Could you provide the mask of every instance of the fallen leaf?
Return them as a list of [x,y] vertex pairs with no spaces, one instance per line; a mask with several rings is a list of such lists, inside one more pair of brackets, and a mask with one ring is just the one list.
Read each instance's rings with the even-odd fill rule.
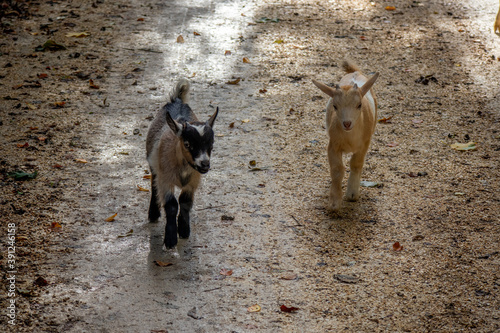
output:
[[297,274],[293,273],[289,273],[282,275],[280,278],[280,279],[285,280],[296,280],[297,278]]
[[29,109],[32,110],[36,110],[38,107],[35,105],[27,102],[26,104]]
[[48,50],[53,51],[62,50],[66,50],[66,48],[64,45],[56,43],[55,41],[51,40],[47,40],[44,44],[35,48],[35,51],[44,51]]
[[66,34],[66,37],[73,37],[80,38],[90,36],[90,33],[88,32],[74,32]]
[[131,236],[133,233],[133,229],[130,229],[125,235],[121,235],[117,236],[117,238],[121,238]]
[[50,228],[51,230],[60,231],[62,228],[61,224],[60,224],[57,222],[52,222]]
[[40,129],[37,127],[30,127],[31,132],[32,131]]
[[255,160],[251,160],[249,163],[249,165],[253,167],[256,166],[256,161]]
[[154,261],[153,261],[157,266],[164,267],[172,266],[174,264],[169,262],[164,262],[156,260]]
[[257,304],[254,305],[247,308],[247,311],[251,313],[255,312],[259,312],[261,311],[261,307]]
[[395,242],[393,245],[393,250],[396,251],[402,251],[403,247],[399,242]]
[[99,86],[94,84],[93,80],[91,78],[89,81],[89,87],[92,89],[99,89]]
[[379,123],[392,123],[391,118],[392,120],[392,116],[388,117],[386,117],[378,120]]
[[61,169],[65,167],[64,166],[59,164],[55,164],[54,166],[53,164],[53,168]]
[[53,104],[54,108],[63,108],[65,104],[65,102],[63,101],[59,102],[54,102]]
[[232,122],[229,124],[229,128],[234,128],[234,122]]
[[231,55],[231,51],[230,50],[226,50],[224,55],[227,56],[227,55]]
[[267,92],[267,90],[265,89],[261,89],[260,88],[259,93],[263,93],[262,94]]
[[16,180],[22,180],[35,179],[37,175],[37,171],[36,171],[33,173],[29,173],[21,171],[19,171],[12,173],[8,174],[9,177],[13,177]]
[[390,147],[395,147],[399,145],[399,143],[395,142],[390,142],[392,143],[388,143],[387,146]]
[[38,140],[42,142],[46,141],[47,138],[42,136],[37,138],[39,139]]
[[250,119],[245,119],[241,121],[243,122],[241,123],[246,123],[250,122]]
[[48,74],[42,73],[41,74],[37,74],[37,77],[41,79],[43,79],[48,78]]
[[75,158],[75,162],[80,163],[88,163],[88,161],[84,159],[77,158],[76,160]]
[[359,278],[355,277],[355,276],[340,274],[335,274],[334,276],[337,280],[341,282],[350,284],[354,284],[359,282]]
[[221,274],[219,275],[227,276],[231,276],[233,274],[233,270],[228,270],[224,268],[222,268],[219,273]]
[[239,78],[236,79],[232,81],[227,81],[226,84],[236,85],[239,84],[239,83],[241,79]]
[[396,10],[396,7],[392,6],[387,6],[386,5],[385,10],[389,11],[393,11]]
[[18,143],[17,146],[19,148],[24,148],[29,147],[29,143],[25,142],[27,143],[22,144]]
[[243,63],[251,63],[249,59],[247,57],[243,57]]
[[282,39],[277,39],[279,40],[275,40],[274,43],[280,44],[284,43],[284,40]]
[[296,307],[288,307],[284,305],[281,305],[280,310],[283,312],[291,313],[296,311],[300,309]]
[[46,279],[42,278],[44,277],[39,276],[33,283],[35,285],[40,286],[44,287],[42,286],[47,286],[49,284]]
[[145,175],[144,174],[143,179],[151,179],[152,177],[152,175],[148,174],[149,175]]
[[183,39],[182,35],[179,35],[177,38],[177,43],[184,43],[184,37]]
[[413,237],[412,240],[413,241],[419,241],[424,239],[424,236],[422,235],[417,235]]
[[195,31],[194,32],[193,34],[196,36],[200,36],[201,34]]
[[116,216],[117,216],[117,213],[116,213],[111,216],[105,219],[106,222],[112,222],[114,221]]
[[138,18],[137,21],[141,21],[140,22],[144,21],[144,18]]
[[476,143],[471,141],[472,142],[464,143],[455,143],[449,146],[452,148],[459,151],[472,150],[476,150],[477,148]]
[[148,192],[151,190],[142,187],[138,185],[137,184],[138,191]]
[[381,183],[369,181],[361,181],[360,184],[360,186],[365,187],[382,187],[383,185]]

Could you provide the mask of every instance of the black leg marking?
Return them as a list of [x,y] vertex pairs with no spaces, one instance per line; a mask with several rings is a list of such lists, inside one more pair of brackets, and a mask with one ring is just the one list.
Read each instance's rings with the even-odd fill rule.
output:
[[188,238],[190,234],[190,220],[189,213],[193,205],[193,201],[194,193],[182,191],[179,197],[180,213],[178,219],[178,232],[180,238]]
[[167,194],[165,199],[165,203],[164,210],[165,208],[166,218],[167,222],[166,222],[164,243],[167,248],[173,248],[177,243],[177,227],[176,218],[178,210],[178,203],[173,194]]
[[157,190],[155,184],[156,176],[153,172],[152,174],[152,178],[151,187],[152,188],[151,195],[151,199],[149,207],[148,216],[149,222],[154,223],[152,222],[157,222],[161,215],[157,197]]

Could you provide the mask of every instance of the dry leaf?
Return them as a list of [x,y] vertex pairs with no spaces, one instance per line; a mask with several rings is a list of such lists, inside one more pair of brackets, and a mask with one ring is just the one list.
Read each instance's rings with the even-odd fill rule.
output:
[[164,262],[156,260],[154,261],[153,261],[157,266],[164,267],[172,266],[174,264],[169,262]]
[[250,122],[250,119],[245,119],[241,121],[243,122],[241,123],[246,123]]
[[224,55],[227,56],[227,55],[231,55],[231,51],[230,50],[226,50]]
[[117,238],[121,238],[131,236],[133,233],[133,229],[130,229],[125,235],[121,235],[117,236]]
[[236,85],[239,84],[240,80],[242,79],[238,78],[235,80],[231,81],[227,81],[226,84]]
[[144,21],[144,18],[138,18],[137,21],[142,21],[140,22]]
[[53,104],[55,108],[63,108],[65,104],[65,102],[63,101],[59,102],[54,102]]
[[387,6],[386,5],[385,10],[389,11],[393,11],[396,10],[396,7],[392,6]]
[[386,117],[378,120],[379,123],[392,123],[391,118],[392,120],[392,116],[388,117]]
[[143,179],[151,179],[152,177],[152,175],[148,174],[149,175],[145,175],[144,174]]
[[116,216],[117,216],[117,213],[115,213],[115,214],[105,219],[106,222],[112,222],[114,221]]
[[390,142],[392,143],[388,143],[387,146],[390,147],[395,147],[399,145],[399,143],[395,142]]
[[137,186],[138,190],[141,191],[145,192],[149,192],[151,190],[142,187],[138,185]]
[[47,138],[42,136],[37,138],[39,139],[38,140],[42,142],[46,141]]
[[42,286],[47,286],[49,284],[47,280],[40,276],[33,282],[34,285],[44,287]]
[[73,37],[80,38],[90,36],[90,33],[88,32],[74,32],[66,34],[66,37]]
[[39,77],[37,78],[43,79],[48,78],[48,74],[42,73],[37,75]]
[[76,160],[75,158],[75,162],[82,163],[87,163],[89,162],[84,159],[77,158]]
[[259,92],[260,93],[262,94],[267,92],[267,90],[265,89],[260,89]]
[[228,270],[224,268],[223,267],[220,271],[220,275],[226,276],[230,276],[234,273],[233,272],[232,270]]
[[403,247],[399,242],[395,242],[393,245],[393,250],[396,251],[402,251]]
[[274,43],[281,44],[285,41],[283,39],[279,39],[275,41],[274,42]]
[[22,144],[18,143],[17,146],[19,148],[24,148],[29,147],[29,143],[25,142],[27,143]]
[[249,59],[247,57],[243,57],[243,63],[251,63]]
[[54,166],[53,164],[53,168],[61,169],[65,167],[64,166],[59,164],[55,164]]
[[289,313],[294,312],[300,309],[296,307],[288,307],[284,305],[281,305],[280,309],[282,312],[286,312]]
[[89,82],[89,87],[92,89],[99,89],[99,86],[95,85],[92,79],[90,79]]
[[462,151],[469,150],[476,150],[477,148],[476,143],[471,141],[471,142],[466,143],[462,144],[461,143],[457,143],[450,145],[450,147],[456,150]]
[[59,231],[63,228],[62,227],[58,222],[52,222],[50,228],[50,229],[55,231]]
[[195,31],[194,32],[193,34],[196,36],[200,36],[201,34]]
[[32,110],[36,110],[38,107],[35,105],[27,102],[26,104],[29,109]]
[[281,279],[286,280],[293,280],[297,279],[297,274],[293,273],[288,273],[283,275],[279,278]]
[[184,37],[183,39],[182,35],[179,35],[177,38],[177,43],[184,43]]
[[255,312],[259,312],[261,311],[261,307],[257,304],[254,305],[247,308],[247,311],[252,313]]

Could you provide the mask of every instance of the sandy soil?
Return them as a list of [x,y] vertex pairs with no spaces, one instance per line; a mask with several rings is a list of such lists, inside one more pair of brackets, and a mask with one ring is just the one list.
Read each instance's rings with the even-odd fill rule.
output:
[[[3,32],[0,43],[0,122],[2,155],[0,161],[1,264],[5,291],[0,300],[4,315],[12,299],[16,307],[15,327],[3,314],[0,320],[8,332],[252,332],[494,332],[500,330],[499,267],[500,43],[492,28],[498,5],[495,1],[347,1],[146,1],[99,0],[95,1],[7,2],[1,7]],[[212,165],[195,200],[191,237],[169,252],[162,247],[163,223],[147,224],[148,190],[145,136],[153,115],[165,103],[168,92],[179,77],[187,77],[192,81],[191,105],[200,118],[207,118],[220,106]],[[324,120],[327,98],[311,83],[312,78],[334,85],[342,75],[339,63],[348,56],[368,74],[382,73],[375,86],[379,103],[379,122],[363,172],[363,180],[380,183],[379,187],[362,189],[359,203],[346,202],[338,215],[325,211],[329,182]],[[15,262],[9,262],[9,228],[15,224]],[[476,150],[456,151],[450,144],[476,142]],[[299,308],[291,314],[279,310],[282,305]],[[249,307],[259,304],[260,312],[248,312]],[[402,251],[394,251],[396,241],[402,245]],[[173,264],[162,268],[154,261]],[[16,295],[8,296],[12,284]],[[115,213],[114,222],[104,221]]]

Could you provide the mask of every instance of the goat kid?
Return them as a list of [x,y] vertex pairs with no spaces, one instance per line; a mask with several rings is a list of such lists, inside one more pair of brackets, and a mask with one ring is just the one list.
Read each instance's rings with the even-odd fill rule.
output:
[[332,211],[339,211],[342,201],[342,185],[345,169],[342,157],[343,153],[353,153],[350,162],[350,173],[347,186],[346,197],[347,201],[357,201],[359,197],[359,189],[364,162],[377,121],[377,100],[372,87],[379,76],[378,72],[369,79],[362,74],[357,66],[351,62],[345,61],[343,65],[346,74],[334,89],[313,79],[313,83],[322,91],[331,97],[327,104],[326,128],[329,139],[328,150],[328,157],[332,182],[330,190],[328,209]]
[[[207,173],[210,168],[210,157],[214,141],[213,126],[219,111],[218,107],[207,122],[200,122],[187,103],[187,95],[189,91],[189,82],[183,78],[177,84],[170,96],[169,102],[158,112],[149,129],[146,142],[147,158],[152,175],[151,198],[148,215],[149,222],[156,222],[161,215],[160,210],[163,206],[166,216],[166,222],[164,243],[167,248],[173,248],[177,243],[177,232],[180,238],[188,238],[190,234],[189,214],[193,204],[194,194],[200,183],[201,175]],[[178,200],[174,197],[174,192],[176,187],[182,189]],[[179,205],[180,209],[178,217]]]
[[497,30],[500,35],[500,7],[496,17],[494,24],[494,32],[497,33]]

